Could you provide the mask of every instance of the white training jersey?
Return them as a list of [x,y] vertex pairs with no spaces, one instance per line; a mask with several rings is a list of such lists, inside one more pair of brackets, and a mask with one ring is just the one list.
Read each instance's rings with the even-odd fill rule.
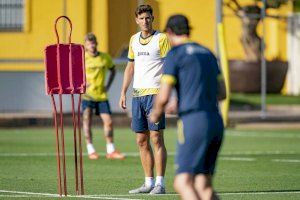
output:
[[162,70],[163,62],[168,50],[170,49],[170,45],[165,34],[157,31],[147,39],[149,40],[146,44],[141,40],[144,40],[140,37],[141,33],[140,31],[131,37],[128,57],[130,61],[134,61],[134,81],[133,79],[134,96],[141,96],[153,94],[157,94],[160,86],[160,82],[162,74]]

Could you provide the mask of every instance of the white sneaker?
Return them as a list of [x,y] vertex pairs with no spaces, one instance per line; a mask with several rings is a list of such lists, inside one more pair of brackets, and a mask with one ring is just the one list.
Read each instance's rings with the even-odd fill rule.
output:
[[165,194],[166,192],[165,188],[164,187],[160,185],[156,185],[151,191],[150,194]]
[[140,187],[129,191],[130,194],[147,193],[148,193],[153,190],[154,187],[152,186],[147,186],[144,184]]

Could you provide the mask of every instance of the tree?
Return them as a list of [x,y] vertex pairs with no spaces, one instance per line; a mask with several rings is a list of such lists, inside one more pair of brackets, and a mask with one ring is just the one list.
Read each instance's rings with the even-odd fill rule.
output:
[[[239,0],[224,0],[224,4],[233,11],[235,15],[241,18],[242,26],[242,34],[240,39],[244,50],[246,55],[246,61],[256,62],[260,61],[261,55],[261,44],[262,40],[257,33],[257,26],[261,20],[260,16],[262,7],[258,4],[262,4],[262,0],[253,0],[253,4],[244,6],[240,4]],[[286,4],[289,0],[266,0],[266,9],[273,8],[279,8],[282,4]],[[267,17],[280,18],[279,16],[273,16],[267,15]]]

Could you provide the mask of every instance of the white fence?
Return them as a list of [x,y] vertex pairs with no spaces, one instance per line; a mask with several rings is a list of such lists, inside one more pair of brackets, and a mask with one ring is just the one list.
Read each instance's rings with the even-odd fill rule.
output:
[[287,90],[288,94],[293,95],[299,95],[300,93],[300,13],[296,14],[294,14],[289,17],[288,22],[288,54],[289,68],[287,76]]

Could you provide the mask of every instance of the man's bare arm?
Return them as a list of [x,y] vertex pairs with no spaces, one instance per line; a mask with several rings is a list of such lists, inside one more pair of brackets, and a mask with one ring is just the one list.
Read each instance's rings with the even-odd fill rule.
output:
[[134,62],[129,61],[127,64],[126,69],[125,67],[123,82],[121,92],[120,98],[119,105],[122,109],[126,109],[126,94],[129,86],[132,80],[134,72]]
[[226,86],[224,80],[225,79],[221,79],[219,80],[218,81],[218,90],[217,99],[220,101],[226,99],[227,96],[226,91]]
[[114,67],[110,69],[110,73],[106,87],[105,88],[107,92],[111,86],[112,83],[115,77],[116,71],[115,67]]

